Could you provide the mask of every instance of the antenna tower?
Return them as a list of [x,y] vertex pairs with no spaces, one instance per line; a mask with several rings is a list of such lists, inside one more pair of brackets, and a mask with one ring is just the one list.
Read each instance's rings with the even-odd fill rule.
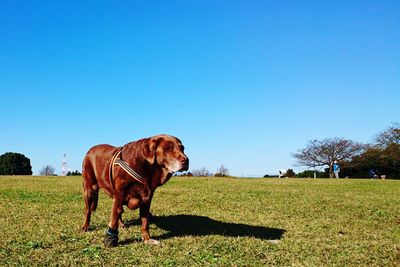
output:
[[61,174],[62,176],[66,176],[67,172],[67,167],[66,154],[63,155],[62,166],[62,170]]

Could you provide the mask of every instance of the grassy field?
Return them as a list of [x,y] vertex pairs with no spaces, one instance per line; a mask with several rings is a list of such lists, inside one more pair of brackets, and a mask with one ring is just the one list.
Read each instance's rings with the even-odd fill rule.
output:
[[107,249],[101,244],[108,224],[111,201],[105,194],[100,195],[98,211],[92,216],[92,231],[85,233],[79,231],[82,223],[84,205],[81,193],[82,177],[8,177],[2,176],[0,182],[0,266],[27,266],[74,266],[78,265],[109,266],[255,266],[271,265],[294,266],[400,266],[400,181],[313,179],[244,179],[222,178],[175,178],[156,191],[151,210],[157,217],[151,228],[151,236],[162,241],[162,246],[152,246],[141,243],[137,211],[125,211],[124,217],[128,227],[120,232],[120,244],[115,248]]

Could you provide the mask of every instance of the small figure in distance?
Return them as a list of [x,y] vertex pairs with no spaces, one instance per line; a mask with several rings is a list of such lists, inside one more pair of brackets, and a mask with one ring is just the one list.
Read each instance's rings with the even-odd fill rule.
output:
[[332,167],[333,167],[333,171],[336,179],[337,178],[338,179],[339,177],[340,167],[336,160],[335,160]]

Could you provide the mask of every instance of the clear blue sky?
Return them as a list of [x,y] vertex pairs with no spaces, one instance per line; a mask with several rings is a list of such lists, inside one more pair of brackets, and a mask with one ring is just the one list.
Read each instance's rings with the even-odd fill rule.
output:
[[66,152],[69,168],[80,170],[83,156],[91,146],[101,143],[121,145],[133,140],[162,133],[178,136],[184,143],[191,161],[190,169],[205,167],[213,172],[223,163],[233,175],[244,176],[271,174],[282,168],[296,168],[291,153],[306,146],[308,140],[332,137],[342,137],[361,142],[371,142],[374,135],[400,119],[400,1],[142,1],[30,1],[2,0],[0,13],[0,154],[11,151],[22,153],[30,158],[35,175],[44,165],[52,164],[60,174],[62,156]]

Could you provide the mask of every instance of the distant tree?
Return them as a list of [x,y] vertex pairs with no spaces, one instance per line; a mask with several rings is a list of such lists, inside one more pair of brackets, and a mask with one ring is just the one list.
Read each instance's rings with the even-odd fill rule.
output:
[[217,171],[214,176],[219,177],[225,177],[229,176],[229,172],[227,168],[223,165],[221,165],[217,170]]
[[173,176],[180,177],[191,177],[194,175],[189,171],[185,172],[179,172],[174,174]]
[[18,153],[10,152],[8,152],[0,156],[0,175],[32,175],[32,168],[30,163],[30,159],[25,156],[25,155]]
[[327,166],[329,167],[329,177],[333,177],[332,166],[334,161],[344,162],[345,161],[350,161],[354,157],[362,153],[365,146],[357,142],[341,138],[329,138],[327,139],[310,141],[307,147],[298,151],[292,155],[297,161],[298,165],[302,166],[313,167],[311,168]]
[[192,172],[193,176],[200,177],[205,177],[213,175],[204,167],[203,167],[199,169],[196,169],[192,170]]
[[382,132],[379,133],[375,138],[376,145],[381,148],[386,148],[390,146],[396,145],[400,145],[400,123],[395,123]]
[[355,157],[349,162],[344,163],[341,172],[345,176],[360,178],[367,178],[370,170],[374,170],[378,175],[386,175],[387,178],[400,179],[400,146],[395,143],[386,145],[388,146],[384,148],[374,145],[368,146],[366,150],[361,154]]
[[68,176],[80,176],[83,174],[76,170],[72,172],[71,171],[67,171],[69,172],[65,175]]
[[[390,177],[400,179],[400,144],[396,143],[393,143],[384,148],[383,153],[383,167],[381,171],[381,174],[385,174]],[[383,173],[383,171],[385,172],[387,173]]]
[[285,175],[287,177],[294,177],[296,175],[294,171],[292,170],[294,169],[288,169]]
[[372,170],[379,175],[384,175],[388,178],[396,179],[400,178],[400,123],[395,123],[375,136],[375,143],[367,145],[363,153],[356,156],[353,159],[342,164],[341,173],[345,176],[360,178],[365,178],[369,177],[369,172]]
[[39,172],[40,175],[43,176],[50,176],[55,175],[55,169],[54,167],[50,165],[47,165],[43,167],[42,168]]

